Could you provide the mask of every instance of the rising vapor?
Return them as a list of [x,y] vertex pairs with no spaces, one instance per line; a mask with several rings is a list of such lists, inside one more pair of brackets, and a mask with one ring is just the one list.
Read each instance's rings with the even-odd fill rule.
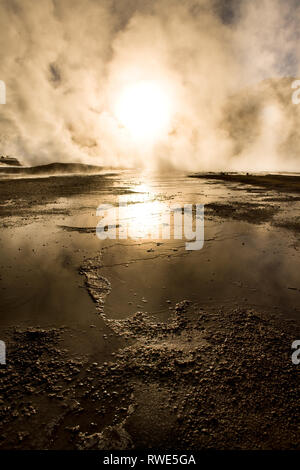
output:
[[[233,169],[254,170],[300,170],[300,141],[297,136],[300,109],[291,102],[293,78],[299,76],[298,28],[300,5],[294,0],[246,0],[228,2],[201,0],[133,0],[124,2],[112,0],[0,0],[0,77],[7,85],[7,104],[0,107],[0,121],[1,153],[16,155],[26,164],[42,164],[57,161],[83,162],[102,165],[145,166],[162,169],[209,170]],[[151,80],[160,83],[169,95],[171,114],[164,132],[151,141],[135,141],[115,111],[115,101],[127,85]]]

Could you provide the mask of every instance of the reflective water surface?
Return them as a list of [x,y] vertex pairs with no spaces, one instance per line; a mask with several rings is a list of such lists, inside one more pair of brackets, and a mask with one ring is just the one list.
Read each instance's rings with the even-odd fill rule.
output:
[[[95,312],[95,306],[84,285],[85,280],[78,271],[86,259],[93,258],[102,253],[102,275],[111,282],[111,291],[106,299],[105,310],[108,317],[123,318],[140,309],[166,319],[173,305],[185,298],[202,305],[229,306],[243,306],[267,310],[299,320],[300,306],[299,261],[299,239],[294,232],[275,227],[267,222],[258,224],[218,217],[205,212],[204,223],[205,239],[203,249],[196,251],[186,251],[185,239],[148,238],[158,220],[170,205],[199,204],[237,202],[258,202],[276,194],[272,192],[266,193],[260,190],[249,192],[249,188],[207,180],[192,179],[180,174],[170,175],[140,174],[126,171],[115,175],[107,175],[108,183],[78,192],[70,197],[60,197],[46,204],[47,211],[33,217],[17,215],[6,219],[0,235],[1,265],[0,292],[0,325],[51,325],[83,328],[100,321]],[[111,225],[119,230],[126,225],[133,238],[100,240],[96,234],[96,227],[101,219],[96,213],[98,205],[109,204],[117,210],[120,200],[128,204],[117,221],[111,216]],[[281,203],[281,209],[285,215],[300,209],[298,203]]]

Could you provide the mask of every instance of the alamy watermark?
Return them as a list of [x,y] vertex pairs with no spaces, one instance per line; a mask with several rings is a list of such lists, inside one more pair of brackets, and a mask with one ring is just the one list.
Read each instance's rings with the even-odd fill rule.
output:
[[295,365],[299,365],[300,363],[300,340],[295,340],[292,344],[292,349],[296,350],[292,353],[292,363]]
[[296,105],[298,105],[300,102],[300,80],[294,80],[291,86],[292,89],[296,89],[295,90],[292,94],[292,103]]
[[6,363],[6,346],[4,341],[0,340],[0,365],[5,365]]
[[186,204],[182,207],[176,204],[170,205],[159,202],[155,203],[133,204],[130,200],[125,201],[120,196],[118,205],[103,204],[98,207],[96,215],[101,218],[96,228],[97,237],[102,240],[109,239],[125,239],[129,238],[137,240],[142,238],[160,239],[168,240],[172,239],[176,240],[185,239],[186,241],[185,246],[186,250],[199,250],[203,248],[204,242],[204,204]]
[[0,104],[6,104],[6,85],[4,81],[0,80]]

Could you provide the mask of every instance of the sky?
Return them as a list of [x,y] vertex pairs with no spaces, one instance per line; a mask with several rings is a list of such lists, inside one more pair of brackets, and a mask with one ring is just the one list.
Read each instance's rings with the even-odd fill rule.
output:
[[[299,35],[300,3],[295,0],[54,0],[0,0],[0,80],[5,81],[7,92],[6,105],[0,105],[0,153],[14,155],[29,165],[53,162],[83,162],[101,165],[144,167],[163,170],[177,169],[191,171],[224,170],[275,170],[300,171],[296,134],[299,117],[298,107],[291,104],[290,82],[284,83],[285,91],[280,94],[271,81],[261,90],[260,83],[265,80],[276,80],[285,77],[300,78],[299,63]],[[240,114],[245,112],[244,127],[240,130]],[[256,106],[254,114],[250,109],[249,99]]]

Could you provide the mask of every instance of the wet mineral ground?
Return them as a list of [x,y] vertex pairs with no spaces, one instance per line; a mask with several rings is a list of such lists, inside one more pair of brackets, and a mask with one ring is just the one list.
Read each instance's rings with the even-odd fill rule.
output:
[[[237,180],[202,175],[192,178],[182,174],[160,175],[127,171],[94,173],[90,174],[8,175],[0,178],[1,218],[0,339],[6,343],[6,365],[0,365],[0,449],[143,449],[147,448],[189,450],[214,449],[300,449],[299,415],[300,367],[292,363],[292,343],[300,337],[299,231],[300,221],[299,181],[288,187],[286,176],[272,177]],[[167,206],[173,204],[204,204],[204,247],[197,251],[186,250],[185,239],[152,239],[146,236]],[[100,240],[95,231],[100,218],[95,211],[101,203],[116,208],[120,201],[128,203],[128,212],[119,220],[111,220],[109,226],[122,227],[125,223],[140,234],[138,238]]]

